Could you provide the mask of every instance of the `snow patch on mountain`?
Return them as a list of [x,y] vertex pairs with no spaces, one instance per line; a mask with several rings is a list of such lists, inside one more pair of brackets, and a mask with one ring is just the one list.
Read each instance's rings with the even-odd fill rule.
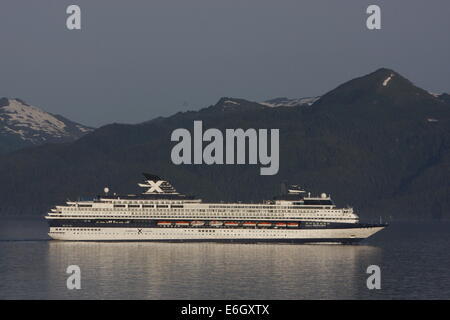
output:
[[6,131],[16,135],[21,136],[19,137],[23,140],[26,140],[25,135],[25,131],[23,130],[14,130],[10,128],[5,126],[4,129]]
[[428,93],[436,98],[439,98],[441,95],[442,94],[438,94],[433,92],[428,91]]
[[384,80],[383,85],[383,86],[387,86],[389,82],[390,82],[394,75],[394,74],[391,73],[389,77]]
[[90,128],[85,127],[80,125],[76,125],[76,126],[81,132],[86,133],[92,131],[92,129]]
[[235,105],[239,105],[240,103],[230,100],[226,100],[225,102],[224,100],[224,105],[231,105],[229,104]]
[[318,100],[320,99],[320,95],[316,97],[309,97],[293,99],[287,98],[286,97],[276,98],[262,102],[259,103],[263,105],[270,107],[282,107],[280,106],[287,107],[306,106],[310,106]]
[[23,141],[34,145],[49,141],[54,142],[60,142],[73,140],[91,131],[91,128],[75,123],[60,116],[56,116],[46,112],[37,107],[29,105],[19,99],[12,99],[2,98],[0,101],[0,138],[11,137],[17,137]]
[[65,127],[66,127],[65,123],[57,119],[50,114],[45,112],[34,106],[28,106],[15,99],[11,99],[8,106],[2,107],[2,118],[7,121],[9,125],[17,127],[25,127],[34,130],[43,131],[57,136],[66,135]]

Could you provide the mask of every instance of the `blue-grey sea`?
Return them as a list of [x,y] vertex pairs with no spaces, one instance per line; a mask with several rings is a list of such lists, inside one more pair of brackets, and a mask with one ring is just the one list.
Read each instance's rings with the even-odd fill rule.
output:
[[[393,223],[386,229],[358,245],[238,244],[207,243],[62,242],[49,240],[46,235],[47,227],[43,219],[17,218],[2,218],[0,224],[0,299],[450,299],[450,222]],[[68,290],[66,283],[68,276],[66,270],[69,265],[78,265],[81,271],[81,289]],[[369,275],[366,271],[369,265],[379,265],[381,273],[381,289],[368,290],[366,282]]]

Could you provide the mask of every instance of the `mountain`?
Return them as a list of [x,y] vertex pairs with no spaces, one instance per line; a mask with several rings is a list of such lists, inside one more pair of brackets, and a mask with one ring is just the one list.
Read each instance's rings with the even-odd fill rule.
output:
[[[372,73],[349,81],[323,95],[310,108],[281,106],[275,108],[243,99],[223,98],[213,105],[198,111],[180,112],[166,118],[161,117],[136,125],[113,124],[102,127],[73,142],[62,144],[50,144],[24,149],[0,157],[0,214],[30,214],[43,215],[52,205],[82,196],[93,196],[101,192],[105,186],[118,193],[137,193],[139,189],[136,184],[141,178],[141,172],[152,172],[169,180],[180,192],[200,195],[204,200],[243,201],[257,201],[270,198],[279,192],[279,185],[284,180],[299,184],[314,193],[329,192],[339,206],[352,204],[365,221],[378,220],[379,216],[408,220],[417,219],[450,219],[450,103],[418,87],[395,71],[383,68]],[[186,128],[192,132],[194,120],[202,120],[204,128],[217,128],[223,131],[227,128],[278,128],[280,133],[280,162],[278,175],[260,176],[260,165],[174,165],[171,161],[171,150],[175,143],[170,141],[172,131],[178,128]]]
[[38,108],[30,105],[19,99],[0,98],[0,154],[16,150],[24,147],[49,143],[69,142],[74,140],[93,130],[93,129],[71,121],[59,115],[53,115]]
[[321,103],[334,103],[352,105],[356,103],[377,104],[385,104],[404,105],[408,103],[417,104],[440,100],[436,96],[427,91],[416,86],[411,82],[397,73],[389,69],[382,68],[368,75],[354,79],[339,86],[335,89],[322,96]]

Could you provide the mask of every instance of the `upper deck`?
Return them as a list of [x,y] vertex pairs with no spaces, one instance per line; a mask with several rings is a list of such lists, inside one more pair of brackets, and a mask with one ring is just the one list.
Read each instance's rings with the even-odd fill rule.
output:
[[[260,203],[206,203],[196,197],[180,194],[165,180],[147,180],[147,182],[139,185],[148,189],[144,193],[137,195],[105,195],[91,201],[69,201],[64,205],[55,207],[48,215],[49,219],[68,218],[131,218],[204,219],[299,219],[329,221],[349,222],[353,223],[358,221],[358,216],[354,213],[352,208],[337,209],[329,195],[323,194],[319,197],[313,197],[296,186],[288,189],[286,193],[267,201]],[[146,178],[161,179],[156,176],[146,175]]]

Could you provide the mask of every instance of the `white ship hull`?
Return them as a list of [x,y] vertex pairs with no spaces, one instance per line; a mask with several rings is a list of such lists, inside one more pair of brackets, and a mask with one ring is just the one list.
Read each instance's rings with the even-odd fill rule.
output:
[[319,242],[349,243],[359,241],[371,236],[385,227],[383,226],[373,226],[369,227],[308,229],[297,229],[293,230],[279,229],[256,229],[234,228],[201,229],[197,228],[66,228],[50,228],[49,236],[56,240],[79,241],[219,241],[242,242],[306,242],[310,243]]

